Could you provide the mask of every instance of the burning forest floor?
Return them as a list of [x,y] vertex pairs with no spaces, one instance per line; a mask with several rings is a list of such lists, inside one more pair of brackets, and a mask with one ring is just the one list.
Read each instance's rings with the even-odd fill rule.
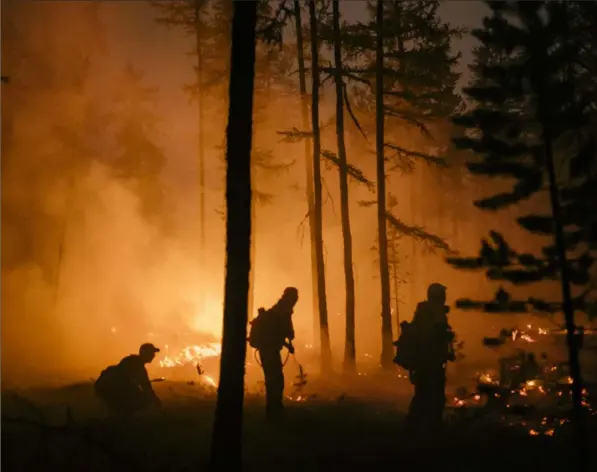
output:
[[[404,429],[404,418],[410,396],[410,387],[406,379],[374,374],[360,377],[344,392],[342,379],[324,384],[316,379],[289,392],[287,418],[283,425],[270,425],[265,420],[262,393],[249,391],[246,401],[244,450],[246,470],[371,470],[383,467],[399,467],[401,471],[536,470],[571,470],[570,461],[574,452],[572,431],[566,421],[552,434],[533,434],[531,425],[520,419],[517,424],[499,415],[482,414],[484,401],[459,393],[463,398],[456,397],[455,388],[450,389],[446,426],[443,432],[433,431],[418,437],[409,436]],[[153,384],[164,405],[160,410],[149,411],[122,424],[110,419],[94,395],[91,382],[57,388],[37,389],[2,393],[2,468],[6,471],[106,471],[110,470],[177,471],[203,470],[208,456],[215,401],[215,387],[205,375],[190,381],[160,381]],[[541,422],[545,413],[514,412]],[[592,415],[590,425],[593,444],[597,431],[597,426]]]

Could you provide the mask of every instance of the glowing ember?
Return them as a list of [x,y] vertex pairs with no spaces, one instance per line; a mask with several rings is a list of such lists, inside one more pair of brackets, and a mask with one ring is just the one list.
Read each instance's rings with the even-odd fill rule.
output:
[[217,343],[211,343],[199,346],[197,345],[186,346],[177,356],[165,356],[159,363],[160,367],[168,368],[171,367],[187,365],[191,364],[196,365],[202,360],[206,358],[219,356],[221,353],[221,344]]
[[300,403],[306,402],[307,400],[307,398],[303,396],[299,395],[295,397],[293,396],[286,396],[286,397],[288,400]]
[[[527,332],[517,329],[511,330],[511,338],[513,342],[518,340],[523,341],[529,343],[533,343],[537,342],[537,339],[533,337]],[[530,324],[526,326],[527,330],[532,331],[537,335],[542,336],[546,336],[550,334],[550,331],[546,329],[538,327],[534,327]]]
[[487,372],[483,372],[478,375],[478,383],[486,385],[499,385],[499,380],[493,377],[493,375]]

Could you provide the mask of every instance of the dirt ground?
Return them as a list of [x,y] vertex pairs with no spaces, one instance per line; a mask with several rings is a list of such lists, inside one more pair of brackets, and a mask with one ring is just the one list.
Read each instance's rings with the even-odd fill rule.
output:
[[[390,467],[403,471],[411,471],[570,470],[571,436],[565,430],[552,437],[530,437],[528,433],[511,428],[491,426],[481,421],[449,422],[444,431],[431,431],[421,437],[409,437],[404,433],[403,420],[411,391],[407,382],[392,382],[386,390],[364,386],[388,383],[368,378],[353,382],[349,391],[342,391],[342,382],[323,384],[315,379],[302,394],[306,401],[287,400],[288,414],[285,424],[276,426],[265,423],[262,396],[257,393],[248,394],[246,402],[244,454],[245,470],[325,471],[372,470]],[[147,412],[125,423],[115,423],[94,396],[90,382],[58,388],[41,388],[18,392],[2,392],[2,468],[3,472],[64,471],[203,471],[208,456],[216,390],[205,382],[197,381],[193,383],[162,381],[154,385],[163,402],[163,409]]]

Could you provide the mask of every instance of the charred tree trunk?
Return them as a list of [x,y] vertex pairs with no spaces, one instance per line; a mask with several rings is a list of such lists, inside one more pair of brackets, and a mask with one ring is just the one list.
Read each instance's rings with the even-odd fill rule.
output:
[[344,369],[346,373],[356,372],[355,320],[355,293],[352,254],[352,238],[350,226],[348,184],[348,168],[344,132],[344,116],[343,111],[344,107],[341,47],[340,26],[339,0],[333,0],[334,61],[336,101],[336,130],[339,162],[340,184],[341,219],[344,253],[344,269],[346,293],[346,329],[345,336]]
[[[306,192],[308,208],[308,216],[310,240],[311,260],[312,297],[313,305],[313,346],[317,345],[319,336],[319,314],[318,301],[317,278],[316,234],[315,227],[314,195],[313,172],[312,151],[309,141],[305,139],[305,152],[306,188]],[[294,0],[295,22],[297,41],[297,54],[299,73],[299,88],[301,99],[302,125],[304,130],[308,129],[309,124],[308,109],[308,103],[306,87],[306,79],[301,12],[299,0]]]
[[229,112],[227,132],[227,162],[226,185],[227,223],[226,272],[222,348],[219,382],[211,448],[210,469],[216,471],[231,470],[242,471],[242,446],[244,379],[247,329],[247,307],[249,287],[251,224],[251,162],[253,97],[255,62],[255,35],[257,12],[257,2],[235,2],[233,8],[231,63],[229,90]]
[[[588,451],[586,427],[582,403],[582,397],[583,383],[579,358],[579,349],[577,331],[574,316],[574,309],[571,292],[571,285],[561,213],[561,208],[554,164],[551,136],[551,131],[547,124],[549,120],[545,118],[543,127],[545,164],[547,168],[551,209],[553,218],[554,238],[559,264],[564,316],[565,318],[566,336],[569,353],[569,365],[572,382],[573,417],[577,429],[580,452],[580,467],[584,468],[586,463]],[[544,103],[548,103],[548,99],[544,98]]]
[[[252,198],[251,207],[251,213],[252,233],[250,251],[250,262],[251,266],[249,277],[249,290],[247,306],[248,319],[251,320],[253,317],[254,311],[254,296],[255,286],[256,264],[256,253],[257,213],[257,202],[255,198]],[[251,174],[251,188],[256,189],[255,176],[255,170],[253,170]]]
[[396,339],[399,339],[401,329],[400,325],[401,321],[400,317],[399,296],[399,283],[398,278],[397,269],[398,268],[394,267],[393,272],[393,279],[395,296],[394,301],[395,320],[396,326]]
[[385,159],[384,154],[384,120],[383,97],[383,63],[384,59],[383,42],[383,5],[382,0],[377,0],[376,15],[377,44],[376,49],[376,143],[377,165],[377,200],[378,238],[379,262],[381,289],[381,329],[382,347],[380,363],[383,368],[388,369],[393,366],[393,343],[390,292],[386,211]]
[[[414,227],[418,225],[418,194],[416,190],[418,187],[418,173],[416,168],[415,170],[410,176],[409,181],[410,205],[411,221]],[[416,307],[419,294],[418,289],[418,277],[409,277],[410,291],[410,313],[414,313]],[[411,238],[410,273],[413,274],[418,274],[418,250],[417,243],[414,238]]]
[[314,221],[315,247],[317,267],[317,290],[319,306],[320,341],[321,368],[322,372],[329,372],[331,368],[331,352],[326,295],[325,268],[323,246],[322,186],[321,177],[321,152],[319,118],[319,90],[320,84],[319,61],[319,44],[315,0],[309,0],[309,7],[311,38],[312,68],[312,99],[311,114],[313,137],[313,164],[314,206]]
[[[203,62],[201,32],[201,7],[204,3],[203,0],[195,0],[194,7],[195,20],[196,24],[195,30],[197,61],[196,79],[198,86],[197,97],[198,105],[198,150],[199,172],[199,188],[200,226],[200,264],[203,271],[205,267],[206,241],[206,203],[205,180],[205,154],[204,131],[204,97],[202,84],[203,72]],[[202,313],[205,313],[206,301],[205,289],[201,288],[200,299],[200,308]]]
[[396,340],[400,335],[400,321],[399,298],[399,289],[398,268],[397,266],[398,262],[398,251],[396,245],[397,243],[392,236],[392,242],[389,248],[390,255],[391,261],[391,277],[393,286],[394,296],[394,305],[396,333]]

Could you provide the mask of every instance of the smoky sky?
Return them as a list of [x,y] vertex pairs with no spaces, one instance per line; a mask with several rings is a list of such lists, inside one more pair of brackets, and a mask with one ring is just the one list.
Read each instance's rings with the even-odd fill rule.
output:
[[[162,143],[170,157],[165,179],[173,183],[180,192],[193,192],[195,178],[188,160],[176,158],[177,151],[172,148],[172,143],[183,142],[195,133],[197,117],[189,103],[189,96],[182,91],[181,84],[193,82],[193,70],[188,53],[192,52],[192,45],[182,32],[176,28],[168,29],[155,23],[155,11],[148,2],[136,1],[111,1],[101,3],[101,14],[106,30],[109,52],[114,64],[129,62],[144,72],[147,81],[158,88],[160,113],[168,123],[168,132]],[[472,28],[480,26],[484,15],[488,10],[484,2],[466,1],[450,1],[441,3],[440,17],[454,26]],[[458,70],[462,73],[461,85],[468,81],[467,67],[472,59],[472,50],[476,41],[468,35],[454,42],[454,50],[463,56]],[[366,20],[366,2],[358,0],[345,0],[340,2],[343,18],[349,22]],[[221,171],[208,169],[208,186],[219,185],[215,179],[209,178],[209,174]],[[192,212],[197,203],[190,198],[188,211]]]

